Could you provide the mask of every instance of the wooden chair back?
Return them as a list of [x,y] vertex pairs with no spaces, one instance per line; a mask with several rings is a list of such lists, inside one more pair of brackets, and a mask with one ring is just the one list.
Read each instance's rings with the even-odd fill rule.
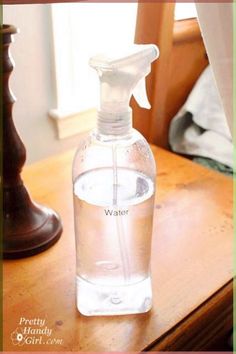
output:
[[138,129],[146,138],[149,142],[168,149],[168,133],[170,121],[184,103],[194,84],[201,73],[208,64],[208,60],[198,23],[196,18],[177,21],[174,20],[175,3],[139,3],[137,17],[135,43],[154,43],[160,48],[160,57],[152,66],[152,71],[147,80],[147,86],[148,96],[152,107],[151,110],[146,110],[139,107],[133,99],[132,104],[134,112],[134,127]]

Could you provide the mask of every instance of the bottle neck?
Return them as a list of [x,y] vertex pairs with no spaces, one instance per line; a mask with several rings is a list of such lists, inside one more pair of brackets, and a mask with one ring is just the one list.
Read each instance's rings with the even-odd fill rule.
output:
[[126,135],[130,133],[132,129],[132,113],[131,108],[128,112],[124,113],[113,113],[101,111],[98,111],[97,116],[97,130],[98,134],[107,135],[121,136]]

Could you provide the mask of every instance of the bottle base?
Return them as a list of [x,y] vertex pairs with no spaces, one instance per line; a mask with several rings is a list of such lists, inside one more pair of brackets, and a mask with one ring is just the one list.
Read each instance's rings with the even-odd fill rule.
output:
[[116,315],[135,314],[148,312],[151,308],[152,304],[152,298],[151,279],[149,277],[137,283],[123,286],[103,286],[92,283],[77,276],[77,307],[80,313],[86,316],[109,316]]

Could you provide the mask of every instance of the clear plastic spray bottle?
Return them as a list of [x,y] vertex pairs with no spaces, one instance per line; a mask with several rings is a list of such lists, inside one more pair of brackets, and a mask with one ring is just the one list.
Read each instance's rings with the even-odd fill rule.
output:
[[97,71],[100,81],[100,108],[97,113],[97,123],[96,130],[90,133],[77,150],[73,165],[73,182],[77,269],[77,308],[83,315],[115,315],[139,313],[147,312],[152,307],[152,293],[150,273],[150,258],[153,214],[156,170],[155,162],[149,146],[145,139],[139,132],[132,128],[132,113],[129,104],[132,93],[141,107],[150,108],[146,93],[145,78],[151,70],[151,64],[158,56],[159,52],[157,47],[153,45],[134,45],[124,53],[111,56],[99,55],[90,59],[90,65]]

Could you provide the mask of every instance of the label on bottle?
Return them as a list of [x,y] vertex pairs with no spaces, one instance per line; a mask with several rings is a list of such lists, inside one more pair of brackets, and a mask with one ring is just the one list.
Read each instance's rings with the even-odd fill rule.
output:
[[121,209],[119,210],[115,209],[117,210],[111,209],[104,209],[105,215],[108,216],[124,216],[128,215],[128,211],[129,211],[128,209],[122,210]]

